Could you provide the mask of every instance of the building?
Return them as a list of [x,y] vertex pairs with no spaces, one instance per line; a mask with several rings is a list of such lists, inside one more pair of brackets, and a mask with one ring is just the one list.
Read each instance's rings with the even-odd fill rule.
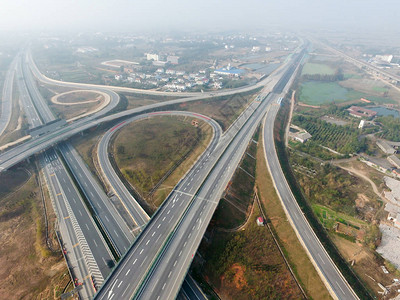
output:
[[298,133],[294,135],[294,139],[302,143],[304,143],[312,137],[312,135],[307,132],[301,132],[303,133]]
[[355,106],[351,106],[351,107],[347,109],[347,110],[351,116],[359,118],[365,117],[366,118],[370,118],[374,117],[377,113],[377,112],[367,109],[363,107]]
[[159,59],[159,55],[157,54],[150,53],[146,53],[146,58],[147,60],[151,60],[158,61]]
[[383,61],[381,62],[391,63],[392,59],[393,59],[393,55],[377,55],[374,57],[378,60]]
[[175,65],[179,64],[179,61],[180,57],[171,55],[169,56],[167,56],[167,62],[168,62]]
[[224,68],[217,69],[213,72],[216,74],[225,76],[238,77],[244,73],[246,71],[233,67],[232,68],[229,64],[228,67]]
[[382,140],[377,140],[376,145],[386,154],[393,154],[397,153],[397,151],[393,146],[389,145],[386,141]]
[[362,129],[364,127],[365,123],[365,121],[363,120],[361,120],[358,126],[359,129]]
[[256,221],[258,226],[264,226],[264,221],[263,217],[258,217]]
[[397,168],[400,168],[400,160],[397,156],[393,155],[389,155],[391,156],[387,157],[387,159],[391,164]]

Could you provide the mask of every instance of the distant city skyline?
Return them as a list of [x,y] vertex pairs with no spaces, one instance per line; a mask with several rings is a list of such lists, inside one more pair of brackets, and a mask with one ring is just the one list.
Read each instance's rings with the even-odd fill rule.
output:
[[0,19],[0,31],[55,31],[60,30],[67,31],[117,31],[144,32],[176,30],[201,30],[214,31],[229,30],[268,29],[273,26],[295,30],[301,29],[344,30],[355,31],[360,30],[375,33],[382,31],[398,31],[399,23],[397,16],[400,6],[399,2],[391,0],[377,1],[346,0],[328,1],[304,0],[268,1],[256,0],[240,1],[236,0],[226,1],[204,0],[200,1],[164,0],[133,1],[123,0],[108,1],[102,0],[95,1],[83,0],[78,1],[66,0],[62,1],[40,0],[7,0],[1,2]]

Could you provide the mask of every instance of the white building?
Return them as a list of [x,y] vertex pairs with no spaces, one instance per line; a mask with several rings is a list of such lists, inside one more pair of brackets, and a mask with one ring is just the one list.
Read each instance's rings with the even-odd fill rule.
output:
[[147,60],[152,60],[157,61],[159,60],[159,56],[158,54],[146,53],[146,56]]

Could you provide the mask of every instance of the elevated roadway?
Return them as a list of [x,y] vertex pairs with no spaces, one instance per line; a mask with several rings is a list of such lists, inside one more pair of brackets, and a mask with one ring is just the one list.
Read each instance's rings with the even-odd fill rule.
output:
[[[77,133],[95,126],[104,122],[130,116],[134,114],[139,114],[147,111],[154,110],[170,105],[178,104],[186,102],[206,99],[215,96],[226,96],[255,89],[255,86],[231,91],[227,91],[216,93],[202,93],[201,95],[180,99],[176,99],[153,104],[128,110],[110,115],[109,116],[99,117],[99,114],[95,114],[53,131],[40,137],[31,140],[23,144],[1,154],[0,155],[0,171],[7,169],[37,152],[46,149],[59,142],[69,138]],[[287,63],[286,63],[261,82],[267,86],[274,85],[279,78],[281,77]],[[108,90],[108,86],[103,86],[104,92],[110,93],[114,100],[119,98],[117,94]],[[74,83],[74,87],[90,89],[84,84]],[[38,70],[33,72],[35,76],[42,76]],[[56,85],[64,86],[65,82],[55,82]],[[96,89],[100,87],[95,85],[91,88]]]

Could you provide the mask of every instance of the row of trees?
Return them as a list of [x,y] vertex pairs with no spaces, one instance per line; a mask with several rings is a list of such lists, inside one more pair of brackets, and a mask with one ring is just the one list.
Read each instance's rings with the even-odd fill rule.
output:
[[357,130],[349,126],[342,126],[334,124],[331,124],[317,118],[309,116],[295,115],[292,122],[296,125],[306,130],[313,136],[312,140],[322,145],[335,150],[343,154],[349,154],[364,151],[366,147],[366,142],[364,139],[360,140],[358,138],[358,134]]
[[400,142],[400,119],[395,117],[391,115],[387,116],[383,116],[376,119],[377,122],[381,123],[382,127],[381,132],[377,135],[380,137],[391,141]]
[[302,76],[304,80],[315,81],[320,81],[329,82],[340,81],[344,80],[344,75],[340,69],[333,74],[306,74],[302,75]]

